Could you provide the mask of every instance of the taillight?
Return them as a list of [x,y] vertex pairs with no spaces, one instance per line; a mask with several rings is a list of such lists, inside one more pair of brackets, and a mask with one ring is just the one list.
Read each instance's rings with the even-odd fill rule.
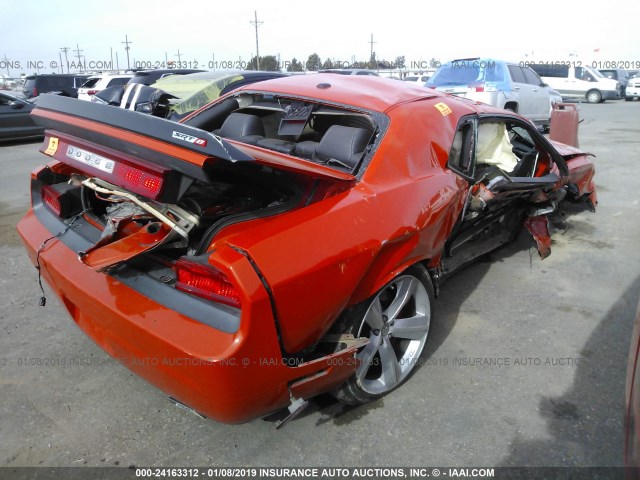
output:
[[91,96],[94,95],[100,91],[98,90],[89,90],[88,89],[87,94]]
[[79,193],[79,189],[71,185],[64,183],[53,185],[44,185],[42,188],[42,202],[60,218],[68,218],[80,212],[82,208]]
[[467,87],[471,90],[477,92],[484,92],[485,90],[485,85],[482,83],[474,83],[476,84],[471,84]]
[[182,258],[175,263],[177,278],[175,285],[176,289],[187,292],[205,299],[226,304],[235,307],[240,308],[241,304],[238,291],[225,274],[216,268],[210,265],[206,265],[186,260]]
[[42,190],[42,202],[60,218],[62,210],[60,199],[60,195],[50,186],[44,186]]
[[120,180],[120,184],[124,188],[151,198],[157,198],[160,193],[163,183],[162,177],[122,163],[117,163],[114,169],[113,175]]
[[34,87],[33,92],[33,97],[37,97],[38,95],[38,91],[36,87]]

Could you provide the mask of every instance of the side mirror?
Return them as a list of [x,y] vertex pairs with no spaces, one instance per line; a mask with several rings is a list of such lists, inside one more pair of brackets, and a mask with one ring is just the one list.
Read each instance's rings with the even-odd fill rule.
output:
[[542,87],[546,87],[549,85],[544,82],[541,82],[540,86]]
[[9,107],[12,109],[19,109],[23,108],[24,104],[20,102],[16,101],[12,101],[10,102],[9,103]]

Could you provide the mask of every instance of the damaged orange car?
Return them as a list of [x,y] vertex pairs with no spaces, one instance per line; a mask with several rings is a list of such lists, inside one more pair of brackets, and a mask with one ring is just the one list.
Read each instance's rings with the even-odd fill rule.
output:
[[512,113],[419,87],[379,78],[314,74],[267,81],[237,89],[177,123],[131,111],[55,96],[42,96],[33,116],[47,131],[41,150],[51,161],[31,174],[32,207],[17,226],[28,253],[79,327],[109,354],[183,404],[202,414],[223,422],[244,422],[288,407],[293,416],[314,396],[328,391],[347,404],[359,404],[379,397],[398,387],[414,370],[428,338],[437,286],[460,267],[513,239],[524,225],[536,239],[542,258],[549,254],[548,218],[566,198],[595,205],[594,167],[585,152],[549,142],[530,122]]

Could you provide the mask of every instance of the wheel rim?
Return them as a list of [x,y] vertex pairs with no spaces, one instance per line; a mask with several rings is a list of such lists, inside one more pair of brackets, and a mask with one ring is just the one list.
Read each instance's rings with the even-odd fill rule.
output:
[[356,373],[357,382],[364,391],[370,394],[383,394],[398,386],[418,363],[428,335],[430,324],[430,301],[429,296],[422,282],[412,275],[405,275],[398,278],[378,293],[366,312],[357,334],[358,337],[369,336],[369,342],[357,356],[362,362]]
[[600,95],[597,93],[599,92],[590,92],[587,97],[588,101],[591,103],[598,103],[600,100]]

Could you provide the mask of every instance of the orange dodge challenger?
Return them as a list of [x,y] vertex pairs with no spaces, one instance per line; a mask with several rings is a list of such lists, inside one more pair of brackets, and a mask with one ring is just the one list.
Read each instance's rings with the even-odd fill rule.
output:
[[548,220],[568,198],[595,208],[594,166],[583,151],[547,141],[526,119],[508,112],[420,87],[382,78],[317,74],[295,76],[249,85],[216,100],[177,123],[133,111],[56,96],[42,96],[32,115],[47,131],[41,150],[51,161],[31,174],[32,207],[17,227],[31,258],[81,329],[112,356],[186,406],[222,422],[242,422],[289,407],[291,418],[314,396],[328,391],[347,404],[361,404],[390,392],[410,376],[427,341],[435,296],[442,281],[462,266],[513,239],[524,226],[535,239],[541,258],[550,254]]

